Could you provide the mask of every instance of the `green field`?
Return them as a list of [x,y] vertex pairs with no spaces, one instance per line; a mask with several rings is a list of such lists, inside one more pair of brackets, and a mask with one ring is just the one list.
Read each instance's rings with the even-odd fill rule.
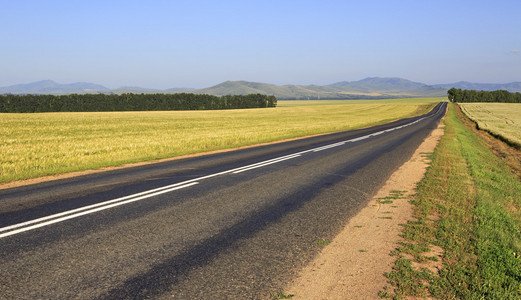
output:
[[125,164],[129,163],[237,147],[298,137],[364,127],[422,113],[443,98],[421,98],[417,99],[356,101],[280,101],[277,108],[216,111],[113,112],[71,113],[0,114],[0,183],[43,176]]
[[478,125],[480,129],[487,131],[496,136],[500,137],[504,140],[520,149],[521,149],[521,103],[459,103],[460,106],[465,114]]

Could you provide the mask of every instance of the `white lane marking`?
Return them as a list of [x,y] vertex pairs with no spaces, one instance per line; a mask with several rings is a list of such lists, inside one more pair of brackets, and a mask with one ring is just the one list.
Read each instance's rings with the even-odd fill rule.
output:
[[312,151],[314,152],[317,152],[328,149],[340,146],[345,144],[346,143],[344,140],[343,142],[339,142],[334,144],[328,145],[322,147],[316,148]]
[[[198,184],[198,182],[194,182],[192,183],[178,186],[153,193],[119,202],[114,203],[75,213],[70,214],[47,221],[15,230],[9,231],[5,233],[0,234],[0,238],[6,237],[12,235],[27,231],[46,226],[56,223],[79,217],[85,215],[100,211],[119,206],[152,197],[162,194],[181,189]],[[111,200],[106,202],[112,202]],[[107,204],[105,202],[101,204]],[[49,217],[56,216],[54,215]]]
[[370,137],[370,135],[366,135],[366,136],[359,137],[354,139],[348,140],[348,142],[354,142],[366,139]]
[[243,169],[249,169],[260,165],[262,166],[267,165],[272,163],[270,162],[276,162],[284,160],[287,158],[291,158],[300,156],[301,153],[294,153],[296,154],[292,154],[276,158],[260,162],[245,166],[241,167],[228,171],[226,172],[231,173],[237,173]]
[[302,156],[299,153],[298,155],[294,155],[283,158],[282,159],[274,160],[270,162],[258,165],[252,166],[248,168],[244,168],[240,170],[233,172],[235,174],[242,173],[242,172],[258,168],[262,167],[276,163],[287,160]]
[[[359,141],[388,132],[404,128],[436,115],[441,108],[439,108],[437,112],[429,116],[418,119],[410,123],[388,129],[356,138],[332,144],[311,149],[288,155],[241,167],[221,172],[208,175],[174,184],[142,192],[95,204],[52,215],[0,228],[0,232],[8,231],[8,232],[0,234],[0,238],[12,235],[56,223],[106,209],[148,198],[158,195],[187,187],[198,184],[202,180],[226,174],[232,173],[237,174],[249,170],[262,167],[290,159],[298,157],[305,153],[312,152],[317,152],[346,144],[346,143]],[[22,229],[15,230],[17,227]]]
[[179,186],[188,183],[186,182],[178,183],[150,190],[134,194],[106,201],[95,204],[90,205],[67,211],[28,221],[0,228],[0,232],[1,232],[21,227],[36,223],[42,222],[51,219],[57,218],[62,216],[71,214],[85,210],[92,209],[97,207],[102,206],[132,198],[151,193]]
[[381,131],[371,134],[371,136],[377,136],[384,133],[386,131]]

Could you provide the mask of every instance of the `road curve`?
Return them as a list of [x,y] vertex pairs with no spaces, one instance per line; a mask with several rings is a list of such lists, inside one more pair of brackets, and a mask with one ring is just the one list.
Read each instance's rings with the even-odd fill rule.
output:
[[5,299],[126,299],[161,298],[188,299],[267,298],[271,292],[276,292],[319,252],[322,246],[317,242],[330,240],[367,202],[394,170],[409,158],[420,143],[435,128],[446,109],[446,103],[439,103],[429,114],[368,128],[241,150],[153,164],[43,183],[0,191],[0,298]]

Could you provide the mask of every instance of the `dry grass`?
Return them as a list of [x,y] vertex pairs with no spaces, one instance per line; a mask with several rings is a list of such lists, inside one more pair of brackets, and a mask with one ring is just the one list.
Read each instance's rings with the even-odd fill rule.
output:
[[120,165],[125,163],[143,161],[255,144],[297,137],[363,127],[417,114],[439,100],[435,98],[388,102],[384,101],[347,102],[343,101],[317,103],[310,101],[303,105],[290,101],[281,101],[279,108],[218,111],[117,112],[77,113],[0,114],[0,183],[62,173]]
[[476,123],[480,129],[485,130],[496,136],[500,137],[504,140],[514,145],[518,148],[521,148],[521,103],[459,103],[460,106],[466,115]]

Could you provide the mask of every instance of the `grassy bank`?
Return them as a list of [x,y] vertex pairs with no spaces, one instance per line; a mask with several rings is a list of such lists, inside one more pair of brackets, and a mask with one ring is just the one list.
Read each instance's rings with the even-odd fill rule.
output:
[[427,99],[384,100],[361,102],[351,102],[347,101],[333,102],[308,101],[305,105],[294,102],[275,108],[216,111],[113,112],[71,113],[0,114],[0,183],[43,176],[124,164],[249,145],[317,134],[364,127],[422,113],[438,99]]
[[[417,194],[413,200],[415,207],[415,219],[404,226],[404,235],[405,240],[395,252],[397,259],[393,271],[387,274],[390,284],[379,296],[398,298],[409,295],[420,296],[428,296],[444,299],[450,298],[475,299],[521,299],[521,183],[505,163],[491,153],[481,139],[461,123],[464,117],[451,105],[446,120],[446,132],[432,157],[432,165],[418,187]],[[442,253],[441,258],[434,254],[436,249]]]

